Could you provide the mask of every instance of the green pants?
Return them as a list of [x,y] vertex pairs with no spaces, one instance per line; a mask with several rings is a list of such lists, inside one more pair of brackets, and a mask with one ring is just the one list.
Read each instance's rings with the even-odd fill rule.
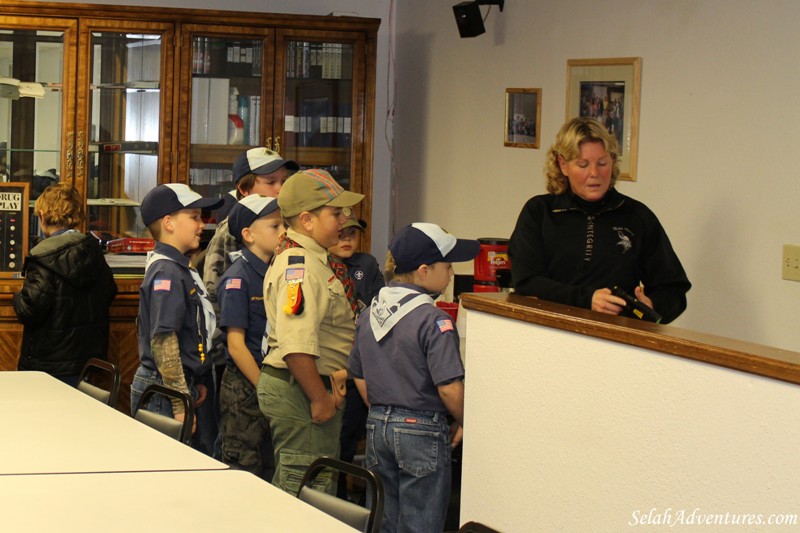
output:
[[[292,379],[288,381],[268,375],[262,371],[258,383],[258,398],[260,409],[269,421],[275,456],[275,473],[272,483],[292,495],[297,495],[304,474],[311,462],[322,456],[338,458],[341,427],[342,423],[342,410],[338,410],[330,420],[320,424],[314,423],[311,418],[310,403],[300,385]],[[336,481],[332,473],[325,471],[317,477],[314,488],[333,494],[336,494]]]

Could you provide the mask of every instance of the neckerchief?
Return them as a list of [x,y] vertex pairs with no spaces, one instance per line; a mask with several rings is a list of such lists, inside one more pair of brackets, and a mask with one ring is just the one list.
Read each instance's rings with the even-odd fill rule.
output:
[[421,305],[434,305],[434,299],[429,295],[407,287],[397,286],[388,286],[381,289],[371,305],[369,314],[370,324],[375,339],[378,343],[406,315]]
[[[358,313],[358,303],[355,294],[355,288],[352,279],[349,275],[346,265],[335,258],[332,254],[327,253],[328,264],[335,276],[343,285],[349,303],[353,311],[355,317]],[[302,246],[288,237],[284,232],[280,237],[279,244],[276,251],[276,256],[288,249],[293,248],[302,248]]]
[[[211,303],[207,295],[207,291],[203,282],[197,270],[193,267],[189,266],[188,268],[192,277],[201,305],[205,331],[199,317],[200,309],[196,318],[198,330],[198,336],[199,340],[203,341],[206,347],[211,347],[211,338],[216,326],[216,316]],[[147,255],[145,271],[155,262],[159,260],[165,260],[178,262],[168,256],[151,250]],[[204,362],[205,358],[204,350],[200,350],[201,362]]]

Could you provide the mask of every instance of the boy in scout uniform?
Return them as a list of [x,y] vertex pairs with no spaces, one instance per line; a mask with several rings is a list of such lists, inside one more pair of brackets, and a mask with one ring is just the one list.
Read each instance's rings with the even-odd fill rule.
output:
[[[216,319],[204,285],[198,272],[191,266],[187,254],[198,247],[204,224],[201,219],[201,210],[214,208],[221,204],[221,199],[202,197],[184,184],[162,184],[154,188],[145,195],[140,207],[141,216],[156,241],[154,250],[148,254],[144,278],[141,285],[138,318],[138,343],[140,362],[131,385],[131,411],[136,410],[143,392],[150,384],[162,384],[170,388],[192,394],[200,406],[208,393],[204,387],[198,384],[210,369],[211,362],[207,356],[211,334],[215,328]],[[160,397],[142,408],[169,416],[182,421],[185,415],[181,402]]]
[[[304,473],[311,462],[321,456],[338,457],[346,374],[347,358],[353,343],[355,328],[354,319],[357,306],[353,284],[344,265],[328,253],[327,249],[338,242],[341,229],[347,218],[341,209],[358,204],[365,196],[345,190],[325,171],[312,169],[296,173],[285,182],[278,196],[278,203],[288,229],[281,241],[264,283],[264,294],[268,326],[268,352],[257,384],[260,409],[269,420],[275,454],[275,472],[273,484],[296,496]],[[317,487],[334,495],[335,489],[332,477],[318,478]]]
[[217,294],[220,310],[219,325],[226,350],[227,365],[221,381],[220,394],[220,423],[219,440],[221,448],[221,460],[234,468],[247,470],[271,482],[273,472],[273,453],[267,420],[260,411],[256,390],[261,365],[266,349],[266,315],[263,297],[263,287],[265,275],[284,228],[276,198],[254,194],[242,199],[231,210],[227,226],[230,233],[243,248],[241,254],[219,280]]

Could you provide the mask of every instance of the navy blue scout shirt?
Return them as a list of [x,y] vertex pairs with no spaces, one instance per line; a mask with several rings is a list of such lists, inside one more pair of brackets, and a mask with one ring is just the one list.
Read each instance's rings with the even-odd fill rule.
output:
[[154,252],[166,256],[173,260],[157,260],[146,271],[140,290],[140,298],[138,319],[138,342],[141,365],[150,370],[157,370],[150,348],[152,335],[173,331],[177,333],[182,364],[186,375],[192,377],[205,374],[210,368],[211,360],[207,357],[204,364],[201,363],[198,347],[200,340],[200,331],[205,337],[205,322],[201,300],[197,288],[190,272],[189,259],[172,246],[161,242],[156,242]]
[[230,266],[219,280],[217,287],[217,296],[220,308],[220,327],[228,366],[236,366],[227,348],[227,327],[245,329],[245,344],[258,365],[261,365],[263,358],[262,343],[265,338],[267,321],[263,295],[263,285],[268,265],[249,250],[244,247],[241,257]]
[[378,293],[381,288],[385,286],[385,282],[381,270],[375,257],[370,254],[357,252],[350,257],[341,261],[347,266],[349,275],[353,278],[355,285],[356,296],[359,302],[359,306],[362,310],[370,306],[373,299]]
[[[459,350],[459,339],[455,325],[448,314],[434,305],[424,304],[414,309],[400,320],[380,342],[375,340],[370,322],[370,314],[367,310],[358,317],[355,342],[347,365],[352,376],[366,380],[369,404],[400,407],[411,409],[447,413],[447,409],[439,396],[437,385],[445,384],[464,377],[464,369]],[[424,288],[411,284],[390,282],[389,287],[405,287],[425,294]]]

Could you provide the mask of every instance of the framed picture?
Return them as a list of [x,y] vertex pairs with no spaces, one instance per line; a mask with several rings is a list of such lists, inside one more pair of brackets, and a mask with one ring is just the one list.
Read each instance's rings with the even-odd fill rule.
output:
[[2,227],[2,241],[0,241],[0,278],[21,278],[22,269],[28,246],[29,184],[24,182],[0,182],[0,227]]
[[637,169],[641,67],[641,57],[620,58],[567,60],[566,120],[582,115],[592,117],[603,123],[617,139],[620,149],[620,179],[636,181]]
[[540,136],[541,108],[541,88],[528,89],[524,88],[507,88],[506,93],[506,104],[504,145],[508,147],[527,148],[539,148]]

